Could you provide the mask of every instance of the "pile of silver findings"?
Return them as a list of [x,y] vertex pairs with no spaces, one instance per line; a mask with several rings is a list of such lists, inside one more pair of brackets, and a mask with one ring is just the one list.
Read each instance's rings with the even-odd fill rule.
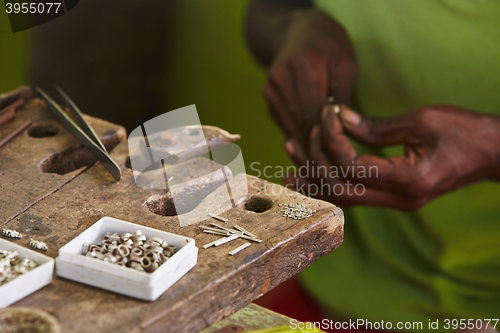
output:
[[17,255],[19,255],[17,251],[9,251],[0,249],[0,286],[34,269],[38,265],[33,261],[26,258],[22,259]]
[[284,204],[279,204],[279,206],[283,206],[281,207],[285,208],[280,211],[283,212],[283,217],[287,217],[292,218],[296,220],[301,220],[309,217],[313,215],[317,211],[306,207],[304,203],[286,203],[283,205]]
[[[206,249],[212,246],[218,246],[239,238],[248,240],[259,243],[263,241],[259,239],[253,234],[241,227],[237,225],[232,226],[234,229],[227,228],[219,224],[215,223],[211,223],[211,227],[203,226],[199,226],[203,231],[204,233],[208,233],[226,237],[213,242],[204,245],[203,248]],[[229,252],[230,255],[233,255],[249,246],[252,244],[247,242],[241,246]]]
[[9,229],[2,229],[2,235],[11,238],[16,238],[21,239],[22,237],[22,236],[18,231]]
[[122,266],[129,267],[137,270],[151,273],[164,263],[177,252],[176,246],[167,244],[168,243],[162,239],[158,237],[153,237],[149,239],[139,230],[133,233],[125,233],[121,235],[114,233],[106,233],[104,240],[96,244],[84,243],[82,253],[84,255]]

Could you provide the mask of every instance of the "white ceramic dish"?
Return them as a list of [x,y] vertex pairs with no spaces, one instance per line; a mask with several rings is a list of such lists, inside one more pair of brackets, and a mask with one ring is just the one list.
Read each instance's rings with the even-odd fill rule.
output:
[[16,251],[19,253],[19,257],[33,260],[38,266],[30,271],[1,286],[0,287],[0,308],[4,308],[18,301],[47,285],[52,281],[54,266],[54,259],[4,239],[0,239],[0,250]]
[[[104,217],[59,250],[59,255],[56,259],[56,270],[58,276],[143,300],[154,301],[193,267],[196,265],[198,252],[194,239],[189,238],[108,217]],[[176,246],[178,250],[173,256],[152,273],[141,272],[134,269],[117,265],[81,255],[82,249],[84,243],[96,244],[102,240],[107,232],[122,234],[126,232],[132,232],[141,230],[148,239],[155,236],[165,240],[168,244]]]

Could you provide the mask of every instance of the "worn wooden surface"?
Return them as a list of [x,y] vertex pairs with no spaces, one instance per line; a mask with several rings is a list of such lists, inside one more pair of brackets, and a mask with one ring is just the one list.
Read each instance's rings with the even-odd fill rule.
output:
[[[243,203],[221,215],[229,219],[228,225],[238,224],[257,235],[264,242],[256,243],[234,256],[229,256],[228,251],[244,243],[242,239],[214,248],[202,249],[201,245],[217,240],[219,236],[202,233],[197,225],[209,225],[209,219],[181,229],[176,216],[161,216],[145,208],[143,204],[154,192],[136,186],[131,170],[127,166],[128,149],[123,128],[95,118],[88,119],[101,137],[106,137],[110,147],[121,141],[110,154],[122,169],[123,177],[117,183],[99,162],[89,168],[81,166],[92,162],[74,139],[50,115],[42,101],[32,98],[17,114],[15,119],[0,129],[0,138],[30,117],[35,125],[51,127],[53,136],[31,137],[26,131],[0,150],[0,228],[12,228],[22,233],[24,237],[15,243],[28,246],[30,238],[46,242],[49,247],[47,255],[56,258],[58,249],[78,235],[102,217],[109,216],[193,238],[200,249],[197,265],[155,302],[144,302],[60,278],[55,278],[51,284],[14,305],[38,307],[51,313],[59,320],[64,332],[196,332],[240,309],[340,245],[343,238],[343,212],[332,204],[306,197],[277,185],[250,176],[240,175],[234,181],[247,176],[249,196]],[[310,218],[298,221],[282,217],[278,203],[302,202],[317,212]],[[252,211],[255,204],[269,209],[259,213]],[[219,189],[210,195],[217,196]]]
[[253,330],[273,328],[283,326],[290,326],[290,322],[292,318],[282,315],[262,307],[255,304],[250,304],[206,329],[199,333],[231,333],[244,332]]

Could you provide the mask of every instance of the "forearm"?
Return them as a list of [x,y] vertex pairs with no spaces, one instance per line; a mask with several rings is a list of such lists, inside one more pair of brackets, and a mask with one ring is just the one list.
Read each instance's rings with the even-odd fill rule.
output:
[[494,161],[491,170],[491,177],[490,175],[489,180],[500,181],[500,116],[491,116],[492,120],[492,126],[488,128],[490,128],[489,132],[491,135],[489,140],[492,145],[490,149],[491,149],[493,155],[492,160]]
[[311,0],[250,0],[246,16],[245,33],[250,47],[253,53],[259,62],[267,67],[271,64],[274,59],[280,44],[283,34],[285,34],[293,20],[294,12],[302,10],[306,10],[312,8],[313,4]]

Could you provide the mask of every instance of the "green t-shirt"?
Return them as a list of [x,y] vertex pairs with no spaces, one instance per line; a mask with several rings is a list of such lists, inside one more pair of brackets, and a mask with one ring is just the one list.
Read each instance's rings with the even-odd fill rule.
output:
[[[416,212],[407,213],[389,209],[362,207],[345,209],[345,237],[343,245],[333,253],[321,259],[301,274],[304,285],[329,312],[352,319],[362,318],[374,321],[422,321],[425,332],[429,318],[500,318],[500,183],[483,181],[443,196]],[[382,0],[376,1],[354,0],[316,0],[317,5],[343,25],[349,33],[357,52],[360,69],[356,90],[356,104],[360,111],[372,116],[391,116],[420,106],[432,104],[450,104],[485,113],[500,114],[500,0]],[[384,151],[394,155],[395,149]]]

